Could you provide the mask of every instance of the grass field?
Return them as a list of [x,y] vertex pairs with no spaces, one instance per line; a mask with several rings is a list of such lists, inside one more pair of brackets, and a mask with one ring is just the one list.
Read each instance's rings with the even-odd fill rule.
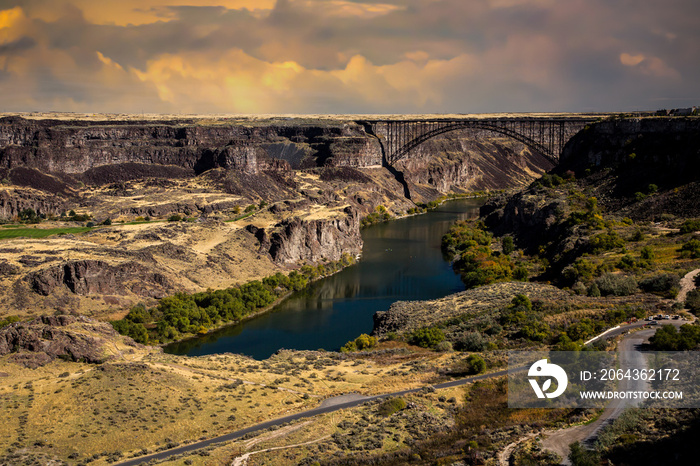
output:
[[92,230],[92,227],[76,227],[54,228],[24,228],[20,228],[4,229],[0,230],[0,240],[22,237],[33,238],[43,238],[54,235],[67,234],[77,234]]

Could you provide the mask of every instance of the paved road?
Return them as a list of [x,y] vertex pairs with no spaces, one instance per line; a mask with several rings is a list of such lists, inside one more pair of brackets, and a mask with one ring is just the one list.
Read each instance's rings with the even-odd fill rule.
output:
[[[337,397],[324,401],[320,407],[291,415],[275,419],[217,437],[185,445],[172,449],[128,460],[118,464],[122,466],[134,466],[154,460],[162,460],[172,456],[187,453],[204,448],[211,445],[236,440],[248,434],[284,424],[297,420],[353,407],[372,401],[392,397],[402,396],[422,391],[425,387],[366,397],[360,396],[348,396],[349,401],[345,401],[346,396]],[[474,382],[507,375],[507,370],[478,375],[430,386],[436,389],[452,388]]]
[[[401,396],[421,391],[425,387],[366,397],[360,396],[342,396],[324,401],[320,407],[283,417],[275,419],[207,440],[199,441],[172,449],[124,461],[118,466],[135,466],[153,460],[162,460],[172,456],[183,454],[204,448],[211,445],[235,440],[248,434],[284,424],[301,419],[358,406],[364,403],[384,398]],[[488,373],[431,386],[436,389],[452,388],[481,380],[505,376],[509,373],[505,370]],[[646,324],[646,322],[637,322],[607,332],[589,341],[592,342],[603,336],[608,337],[613,337]],[[686,322],[680,321],[661,321],[665,323],[671,322],[678,326]],[[565,444],[566,452],[562,457],[568,456],[568,444],[576,440],[572,440]],[[586,430],[584,438],[588,436],[592,431]],[[562,441],[566,441],[570,436],[562,436]],[[572,435],[578,439],[583,433]],[[525,366],[515,370],[526,370]],[[588,426],[577,426],[582,427],[593,426],[595,423]],[[562,449],[561,445],[555,451]],[[609,415],[604,419],[610,419]],[[569,430],[565,428],[562,432]],[[653,333],[654,329],[648,332]]]
[[[569,445],[577,441],[590,445],[595,441],[600,430],[620,416],[625,409],[635,406],[642,400],[612,400],[598,419],[590,424],[577,426],[559,430],[548,435],[542,442],[543,448],[557,453],[564,459],[562,464],[567,465],[571,463],[568,461]],[[618,350],[623,356],[620,362],[621,368],[644,367],[644,358],[639,347],[652,336],[660,326],[656,326],[649,329],[645,329],[631,334],[623,338],[618,346]],[[634,381],[622,380],[619,390],[647,390],[646,381]],[[605,334],[606,337],[620,334],[632,328],[637,328],[646,324],[642,322],[624,326],[612,332]],[[672,324],[678,327],[686,323],[685,321],[673,320],[671,321],[661,321],[661,324]]]

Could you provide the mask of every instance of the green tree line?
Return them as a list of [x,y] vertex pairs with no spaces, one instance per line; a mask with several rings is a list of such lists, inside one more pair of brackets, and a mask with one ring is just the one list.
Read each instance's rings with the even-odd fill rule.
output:
[[255,280],[242,285],[220,290],[210,290],[192,294],[180,293],[161,299],[155,307],[147,308],[141,304],[133,307],[123,319],[111,322],[116,331],[143,344],[151,344],[166,343],[180,338],[184,335],[205,333],[212,327],[239,321],[245,317],[270,305],[279,297],[291,291],[298,291],[306,287],[310,281],[333,273],[353,263],[354,259],[348,254],[344,254],[341,260],[313,266],[306,265],[301,268],[301,272],[293,271],[286,275],[279,273],[265,278],[261,281]]

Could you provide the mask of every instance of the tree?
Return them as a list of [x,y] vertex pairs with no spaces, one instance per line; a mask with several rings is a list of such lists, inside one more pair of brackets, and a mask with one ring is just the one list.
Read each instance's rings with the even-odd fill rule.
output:
[[696,314],[696,315],[700,313],[700,289],[696,289],[689,292],[686,296],[685,304],[687,308],[689,308],[692,312]]
[[486,368],[486,363],[482,357],[476,354],[472,354],[467,358],[466,363],[470,374],[478,374],[483,372]]
[[700,240],[695,239],[691,239],[682,246],[679,250],[681,257],[694,258],[700,258]]
[[503,237],[501,241],[503,253],[507,255],[511,254],[514,250],[514,242],[512,237],[507,235]]
[[646,260],[647,261],[653,261],[655,258],[655,254],[652,248],[648,246],[644,246],[641,250],[640,254],[642,259]]
[[530,300],[526,295],[522,294],[518,294],[512,299],[511,303],[511,307],[525,306],[524,307],[529,311],[533,310],[532,309],[532,304]]
[[423,328],[415,330],[410,337],[409,342],[415,345],[426,348],[432,348],[445,339],[444,333],[438,328],[433,327],[431,328]]
[[568,458],[573,466],[598,466],[601,460],[600,455],[593,451],[587,450],[578,442],[570,443],[570,451]]
[[29,223],[33,223],[37,222],[37,215],[33,208],[27,208],[25,209],[24,209],[19,213],[19,217],[21,221],[27,222]]

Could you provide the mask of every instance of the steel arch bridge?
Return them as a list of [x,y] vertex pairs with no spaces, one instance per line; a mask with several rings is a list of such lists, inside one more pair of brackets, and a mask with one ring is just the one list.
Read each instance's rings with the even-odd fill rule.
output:
[[588,124],[597,121],[597,118],[573,117],[531,117],[515,118],[504,117],[500,118],[429,119],[413,120],[366,120],[357,122],[365,126],[366,131],[378,137],[383,147],[383,164],[392,166],[407,156],[411,150],[428,140],[441,134],[464,129],[484,130],[508,136],[524,144],[556,164],[563,147],[571,138]]

